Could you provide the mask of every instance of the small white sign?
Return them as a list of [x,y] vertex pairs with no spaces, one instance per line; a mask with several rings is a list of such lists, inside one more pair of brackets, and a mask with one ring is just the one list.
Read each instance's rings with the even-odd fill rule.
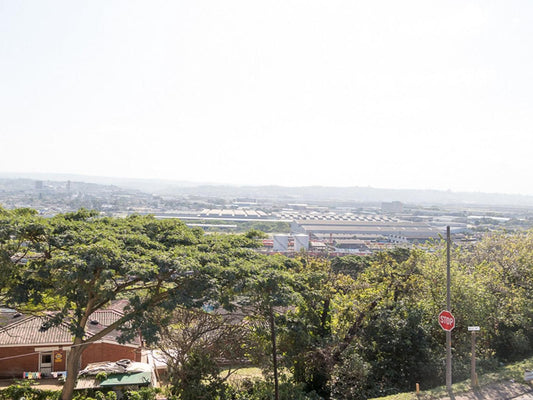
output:
[[469,326],[468,329],[468,331],[480,331],[480,327],[478,326]]

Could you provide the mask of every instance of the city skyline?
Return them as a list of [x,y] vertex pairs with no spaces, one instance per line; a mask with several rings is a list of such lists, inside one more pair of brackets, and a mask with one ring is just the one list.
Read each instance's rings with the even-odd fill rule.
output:
[[425,189],[533,195],[533,187],[528,179],[533,169],[533,118],[530,111],[533,107],[533,4],[523,1],[500,2],[454,1],[441,5],[419,1],[398,2],[292,1],[165,2],[94,1],[89,3],[0,1],[0,118],[0,145],[2,150],[0,172],[50,173],[247,185],[370,187],[400,189]]

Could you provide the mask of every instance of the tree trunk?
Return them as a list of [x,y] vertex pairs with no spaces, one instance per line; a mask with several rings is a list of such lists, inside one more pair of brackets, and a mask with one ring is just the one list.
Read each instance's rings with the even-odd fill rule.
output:
[[346,335],[333,352],[331,358],[335,365],[340,363],[342,354],[355,338],[358,331],[361,327],[363,323],[365,316],[373,310],[377,306],[378,302],[376,299],[370,305],[366,311],[360,311],[360,314],[350,327]]
[[275,400],[279,400],[279,390],[278,375],[277,356],[276,337],[274,317],[273,307],[271,305],[269,311],[270,324],[270,328],[272,348],[272,358],[273,364],[274,380]]
[[63,387],[61,396],[61,400],[71,400],[73,397],[73,392],[76,385],[78,374],[80,370],[81,364],[81,356],[83,351],[85,347],[81,346],[81,339],[75,338],[74,344],[71,348],[70,353],[68,357],[67,364],[67,374],[65,382]]
[[328,324],[330,316],[329,317],[330,305],[330,298],[326,298],[324,301],[320,320],[321,321],[320,326],[320,335],[325,338],[327,332],[328,333],[329,333],[329,329]]

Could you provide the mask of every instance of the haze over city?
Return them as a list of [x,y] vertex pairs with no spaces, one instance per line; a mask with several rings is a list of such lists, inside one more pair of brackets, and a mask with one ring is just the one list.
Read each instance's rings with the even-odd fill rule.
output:
[[347,1],[232,1],[172,2],[168,1],[14,2],[0,0],[0,172],[54,173],[235,184],[304,186],[308,185],[427,189],[533,195],[531,182],[533,137],[532,101],[533,85],[533,4],[526,1],[375,2]]

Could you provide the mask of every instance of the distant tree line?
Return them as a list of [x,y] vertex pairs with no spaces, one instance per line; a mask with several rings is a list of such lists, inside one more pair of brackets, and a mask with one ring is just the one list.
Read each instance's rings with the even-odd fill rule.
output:
[[[278,221],[239,221],[231,220],[233,221],[219,220],[194,220],[195,225],[196,224],[216,225],[212,226],[201,227],[208,232],[219,232],[223,231],[227,233],[244,233],[251,230],[260,231],[266,233],[290,233],[290,225],[288,222]],[[224,227],[223,229],[217,225],[236,225],[233,227]]]

